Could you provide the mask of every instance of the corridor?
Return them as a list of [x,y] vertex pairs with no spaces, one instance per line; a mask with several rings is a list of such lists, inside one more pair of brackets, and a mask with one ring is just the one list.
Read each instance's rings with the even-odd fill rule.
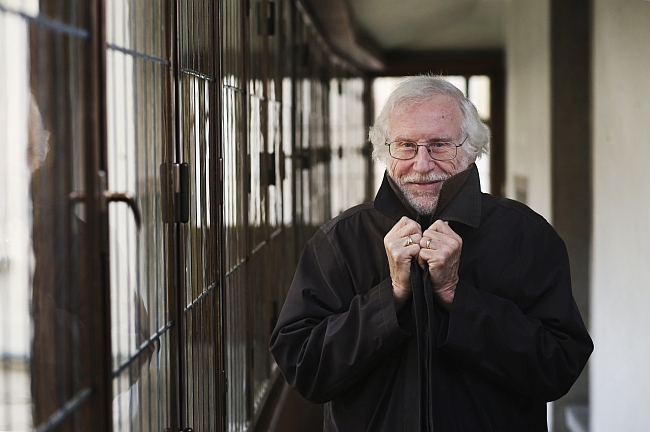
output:
[[650,348],[645,339],[650,327],[644,307],[650,300],[649,231],[650,97],[650,0],[460,0],[456,2],[409,0],[403,9],[388,1],[246,0],[116,0],[112,1],[0,0],[0,431],[143,431],[306,432],[322,430],[322,406],[307,402],[288,386],[268,350],[269,341],[304,246],[319,227],[351,206],[374,199],[385,168],[372,160],[368,132],[389,90],[405,75],[440,73],[473,101],[491,131],[490,154],[478,161],[483,192],[521,201],[550,221],[569,247],[574,297],[597,347],[586,369],[566,396],[548,405],[549,431],[650,431],[650,412],[646,409]]

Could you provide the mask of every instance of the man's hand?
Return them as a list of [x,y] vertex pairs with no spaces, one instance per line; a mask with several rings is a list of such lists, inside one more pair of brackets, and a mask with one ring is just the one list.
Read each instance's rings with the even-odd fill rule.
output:
[[435,296],[439,303],[449,312],[454,298],[456,286],[458,282],[458,270],[462,248],[462,238],[453,231],[445,221],[438,220],[427,229],[420,240],[419,264],[423,268],[428,267],[429,274]]
[[416,222],[406,217],[402,217],[387,234],[384,239],[384,243],[390,269],[390,274],[392,282],[395,305],[398,311],[403,307],[411,295],[410,267],[412,258],[418,256],[421,249],[420,245],[422,237],[422,230],[420,225]]

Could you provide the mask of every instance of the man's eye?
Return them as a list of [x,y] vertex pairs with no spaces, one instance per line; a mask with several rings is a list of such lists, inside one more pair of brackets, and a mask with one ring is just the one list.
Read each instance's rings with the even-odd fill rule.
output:
[[452,144],[448,142],[436,142],[428,144],[428,148],[431,150],[436,151],[440,151],[447,150]]
[[413,142],[399,142],[398,144],[400,148],[407,149],[414,149],[418,146]]

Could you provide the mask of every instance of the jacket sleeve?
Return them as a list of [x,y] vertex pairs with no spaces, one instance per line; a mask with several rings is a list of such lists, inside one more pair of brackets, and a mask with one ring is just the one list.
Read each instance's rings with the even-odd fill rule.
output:
[[365,376],[373,366],[377,364],[386,353],[393,350],[409,337],[409,333],[401,327],[402,323],[395,311],[390,278],[385,280],[362,295],[356,293],[345,270],[345,266],[339,261],[335,248],[327,239],[321,230],[307,245],[299,261],[296,273],[270,341],[270,350],[288,383],[311,402],[322,403],[336,398]]
[[582,371],[593,349],[593,343],[586,329],[572,295],[568,256],[564,243],[550,226],[542,224],[524,241],[520,252],[518,266],[520,273],[517,279],[519,286],[514,288],[517,294],[507,298],[476,288],[461,280],[457,288],[451,311],[438,336],[438,346],[445,351],[452,354],[488,378],[529,398],[548,401],[554,400],[564,395],[571,387]]

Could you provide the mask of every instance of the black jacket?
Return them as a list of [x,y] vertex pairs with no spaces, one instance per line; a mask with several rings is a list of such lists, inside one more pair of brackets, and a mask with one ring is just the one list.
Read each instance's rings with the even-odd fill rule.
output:
[[388,263],[383,243],[384,236],[403,215],[415,218],[385,178],[374,202],[358,205],[325,224],[306,245],[269,346],[287,382],[310,401],[326,403],[324,431],[415,431],[547,431],[545,403],[563,396],[577,379],[594,347],[572,296],[567,252],[563,242],[545,219],[521,203],[481,193],[475,165],[445,182],[441,194],[438,214],[427,221],[419,221],[424,228],[437,219],[447,220],[463,241],[458,283],[451,311],[447,313],[432,299],[427,274],[416,265],[412,267],[413,297],[398,315],[395,311]]

